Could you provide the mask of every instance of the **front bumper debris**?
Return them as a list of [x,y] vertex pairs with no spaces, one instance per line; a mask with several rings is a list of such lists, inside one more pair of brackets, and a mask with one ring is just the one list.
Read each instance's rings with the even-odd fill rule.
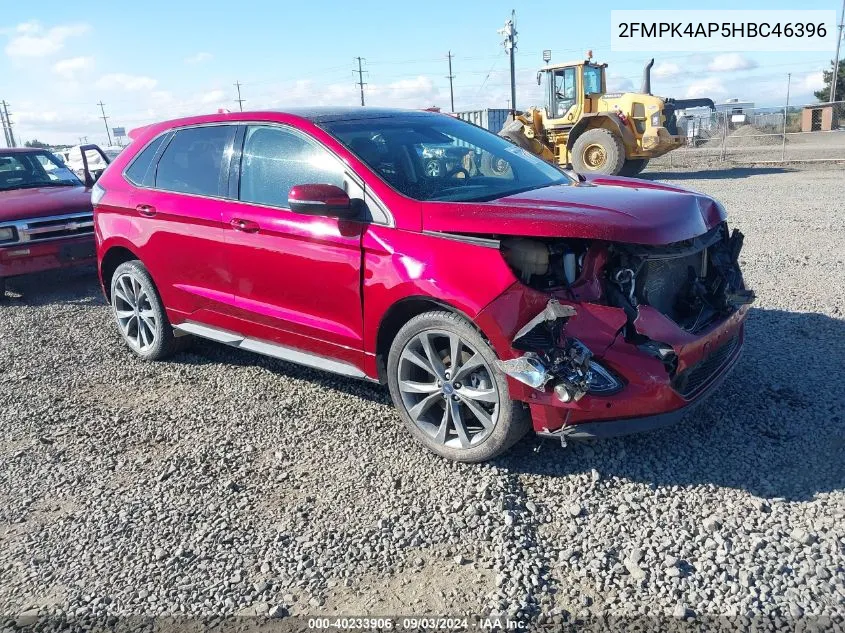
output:
[[567,440],[602,439],[648,432],[673,426],[695,410],[713,394],[729,374],[741,354],[741,349],[730,348],[735,353],[728,363],[721,367],[714,377],[698,395],[695,400],[673,410],[641,417],[585,422],[563,426],[553,431],[545,428],[537,432],[538,436],[559,440],[562,446],[567,446]]
[[576,310],[570,306],[563,305],[553,298],[548,301],[546,307],[517,332],[512,347],[526,351],[522,357],[497,362],[497,367],[507,375],[534,389],[543,390],[549,382],[553,382],[553,391],[558,399],[564,403],[579,400],[588,393],[613,393],[623,386],[612,373],[593,360],[593,352],[577,338],[564,338],[562,334],[568,319],[576,315]]

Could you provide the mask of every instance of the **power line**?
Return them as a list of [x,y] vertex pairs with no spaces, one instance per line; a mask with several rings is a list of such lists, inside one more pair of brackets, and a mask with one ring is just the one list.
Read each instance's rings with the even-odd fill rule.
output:
[[107,132],[108,142],[109,146],[113,145],[110,132],[108,124],[108,118],[105,113],[104,109],[104,105],[101,100],[97,105],[99,105],[101,109],[102,114],[101,118],[104,120],[104,124]]
[[234,85],[235,85],[237,90],[238,98],[235,100],[238,102],[239,106],[241,112],[243,112],[243,107],[242,105],[245,100],[241,98],[241,93],[240,89],[241,85],[238,80]]
[[455,77],[452,71],[452,60],[453,56],[450,50],[447,55],[448,61],[449,75],[446,77],[449,79],[450,91],[450,96],[451,112],[455,112],[454,99],[454,95],[453,80]]
[[357,83],[360,89],[360,94],[361,106],[365,106],[364,90],[364,86],[367,85],[363,80],[363,72],[367,72],[362,70],[362,61],[364,61],[362,57],[358,56],[357,58],[358,64],[358,70],[353,72],[357,72],[359,79]]

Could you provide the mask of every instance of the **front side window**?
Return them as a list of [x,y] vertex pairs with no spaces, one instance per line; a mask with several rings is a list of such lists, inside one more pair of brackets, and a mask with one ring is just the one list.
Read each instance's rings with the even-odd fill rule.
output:
[[156,171],[155,188],[174,192],[210,196],[225,196],[225,179],[221,178],[221,170],[230,148],[235,128],[228,125],[206,126],[178,130],[160,158]]
[[50,153],[45,151],[39,152],[13,153],[0,153],[0,191],[5,190],[43,187],[80,186],[84,184],[61,161]]
[[576,101],[576,77],[575,68],[569,66],[568,68],[556,70],[554,76],[555,99],[557,104],[555,117],[560,117],[564,116]]
[[562,171],[500,137],[474,125],[445,115],[413,115],[322,123],[322,126],[394,188],[404,195],[419,200],[483,201],[490,200],[520,192],[547,186],[571,182]]
[[342,187],[344,180],[344,169],[340,162],[325,149],[302,135],[287,129],[275,126],[249,126],[245,136],[241,166],[239,199],[242,201],[288,209],[288,194],[293,186],[305,184],[330,184]]

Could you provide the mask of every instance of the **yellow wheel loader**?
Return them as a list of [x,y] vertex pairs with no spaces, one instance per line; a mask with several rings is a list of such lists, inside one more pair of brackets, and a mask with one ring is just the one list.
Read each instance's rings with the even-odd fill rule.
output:
[[683,137],[678,135],[675,113],[678,109],[705,106],[715,109],[712,99],[696,99],[678,100],[651,95],[650,76],[653,59],[645,66],[642,89],[640,93],[606,93],[606,64],[593,63],[589,51],[586,60],[547,66],[538,71],[537,80],[541,86],[545,77],[545,103],[543,108],[533,108],[509,118],[499,134],[521,147],[551,162],[571,167],[578,173],[596,173],[633,176],[641,172],[651,160],[683,145]]

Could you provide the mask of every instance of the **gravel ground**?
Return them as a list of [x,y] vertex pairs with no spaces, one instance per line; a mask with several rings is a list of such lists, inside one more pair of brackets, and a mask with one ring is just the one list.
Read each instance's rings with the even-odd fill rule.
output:
[[425,453],[402,431],[385,390],[204,342],[168,363],[146,364],[134,359],[122,345],[90,270],[12,281],[0,318],[0,610],[9,626],[49,614],[54,617],[263,614],[472,614],[501,612],[534,624],[604,616],[666,618],[665,622],[730,615],[779,623],[845,617],[845,405],[841,386],[844,359],[845,181],[841,167],[797,170],[777,168],[645,174],[715,195],[726,204],[733,223],[747,234],[743,270],[760,297],[750,315],[746,351],[733,375],[709,401],[678,426],[648,435],[562,447],[530,437],[494,464],[471,466],[450,463]]

